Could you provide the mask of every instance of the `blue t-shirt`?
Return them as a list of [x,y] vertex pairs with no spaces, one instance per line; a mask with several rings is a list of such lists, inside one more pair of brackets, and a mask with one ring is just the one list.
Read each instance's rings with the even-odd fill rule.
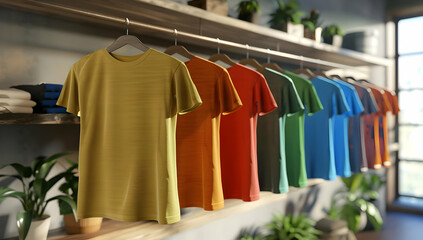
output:
[[343,91],[337,84],[332,81],[319,76],[311,80],[311,81],[316,90],[324,109],[311,116],[306,116],[305,123],[305,142],[306,164],[307,174],[309,178],[322,178],[328,180],[336,180],[336,172],[334,150],[334,144],[333,125],[334,117],[350,110],[347,104]]
[[348,127],[349,119],[354,116],[358,115],[364,111],[364,108],[362,103],[355,88],[349,84],[343,81],[339,80],[331,80],[340,86],[344,93],[348,106],[350,110],[340,115],[334,116],[334,131],[333,129],[334,137],[334,145],[335,157],[336,175],[343,177],[351,177],[351,171],[349,155]]

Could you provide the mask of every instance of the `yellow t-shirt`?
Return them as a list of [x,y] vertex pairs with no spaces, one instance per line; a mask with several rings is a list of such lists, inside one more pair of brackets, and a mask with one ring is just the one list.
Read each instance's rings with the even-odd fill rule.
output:
[[57,104],[66,107],[68,112],[77,114],[79,110],[81,115],[80,132],[79,167],[80,173],[77,214],[79,219],[90,217],[102,217],[124,221],[156,220],[163,225],[180,221],[180,214],[177,184],[175,137],[177,113],[186,113],[201,105],[201,100],[184,64],[178,60],[165,54],[152,49],[138,56],[121,56],[109,53],[103,49],[86,56],[73,65],[69,73]]

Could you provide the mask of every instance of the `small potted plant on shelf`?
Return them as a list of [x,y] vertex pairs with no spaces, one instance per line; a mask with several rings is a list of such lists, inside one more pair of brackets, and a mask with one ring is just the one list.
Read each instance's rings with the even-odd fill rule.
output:
[[322,35],[325,43],[335,45],[333,46],[341,47],[342,45],[342,38],[344,34],[343,33],[342,29],[339,25],[333,24],[329,26],[327,26],[325,27],[322,32]]
[[272,17],[269,21],[271,28],[277,29],[299,37],[303,37],[304,33],[304,27],[301,23],[301,17],[304,16],[304,12],[299,9],[299,5],[297,1],[291,0],[285,3],[281,0],[277,0],[278,7],[270,16]]
[[245,1],[241,1],[238,5],[238,19],[254,23],[257,23],[258,21],[258,14],[260,13],[260,9],[259,4],[257,0],[243,0]]
[[376,174],[365,175],[360,173],[361,174],[355,174],[348,178],[342,178],[345,185],[343,188],[336,192],[333,198],[331,206],[328,213],[329,217],[336,219],[342,219],[346,221],[350,230],[354,232],[362,231],[366,226],[375,230],[380,230],[383,224],[383,220],[378,209],[374,204],[374,202],[378,197],[380,188],[386,183]]
[[[84,234],[93,233],[99,231],[101,227],[102,222],[102,218],[100,217],[87,218],[76,221],[73,215],[73,211],[66,202],[59,200],[59,204],[60,214],[64,216],[64,221],[65,229],[68,234]],[[69,166],[66,171],[65,178],[64,176],[65,182],[59,186],[59,190],[63,193],[68,196],[76,202],[77,202],[79,178],[77,170],[78,170],[78,163],[67,160]]]
[[305,17],[301,19],[301,22],[304,26],[304,37],[307,38],[315,40],[319,42],[320,42],[322,28],[321,30],[319,19],[319,12],[314,9],[310,10],[310,15]]
[[291,214],[287,215],[275,215],[273,219],[270,223],[265,226],[270,230],[270,234],[264,239],[268,240],[277,240],[281,239],[294,240],[302,239],[313,240],[318,240],[321,232],[314,227],[315,223],[312,219],[308,218],[304,212],[297,217],[295,217]]
[[48,179],[47,178],[51,170],[57,162],[58,158],[70,154],[68,153],[61,153],[46,157],[38,157],[32,162],[31,166],[24,166],[18,163],[14,163],[0,167],[0,169],[7,167],[12,167],[16,173],[8,175],[0,175],[0,177],[8,177],[18,179],[22,184],[22,190],[16,190],[5,187],[0,187],[0,203],[7,198],[15,198],[21,202],[23,209],[17,213],[17,225],[20,239],[25,240],[42,240],[47,238],[50,222],[50,217],[44,213],[48,204],[55,200],[59,200],[68,205],[76,218],[76,203],[70,197],[63,195],[57,195],[46,199],[47,194],[57,182],[65,176],[67,172],[62,172]]
[[192,1],[188,1],[188,5],[203,9],[207,11],[212,12],[219,15],[228,16],[228,4],[227,0],[190,0]]

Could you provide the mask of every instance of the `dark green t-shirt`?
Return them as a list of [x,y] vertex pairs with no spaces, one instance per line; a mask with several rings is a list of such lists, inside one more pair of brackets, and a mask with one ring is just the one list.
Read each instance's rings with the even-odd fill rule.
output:
[[287,140],[286,143],[286,160],[288,180],[290,186],[299,187],[303,187],[307,186],[307,176],[305,163],[304,134],[304,124],[305,114],[311,115],[323,109],[323,107],[317,94],[315,89],[310,80],[301,77],[289,71],[285,71],[284,74],[291,78],[306,110],[298,112],[287,117],[285,136]]
[[286,193],[289,189],[286,171],[285,146],[285,127],[286,115],[302,111],[304,108],[292,81],[289,77],[271,69],[266,68],[262,73],[264,76],[278,106],[278,109],[258,119],[257,136],[258,165],[260,189],[262,191],[271,191],[275,193]]

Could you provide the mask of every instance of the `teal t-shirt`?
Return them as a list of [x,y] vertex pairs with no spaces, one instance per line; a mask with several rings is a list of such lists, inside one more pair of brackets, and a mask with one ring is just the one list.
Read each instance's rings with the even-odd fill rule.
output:
[[323,109],[322,105],[315,89],[311,81],[301,77],[294,73],[285,70],[284,74],[291,78],[302,102],[305,109],[304,111],[300,111],[287,117],[285,129],[286,146],[286,162],[288,182],[290,186],[299,187],[303,187],[307,186],[307,177],[305,160],[304,131],[304,124],[306,112],[309,116]]
[[286,193],[289,189],[286,167],[285,146],[285,124],[287,115],[301,111],[303,111],[304,107],[291,79],[283,74],[266,67],[262,73],[265,78],[278,106],[278,109],[258,119],[257,134],[258,166],[260,191],[271,191],[275,193]]

